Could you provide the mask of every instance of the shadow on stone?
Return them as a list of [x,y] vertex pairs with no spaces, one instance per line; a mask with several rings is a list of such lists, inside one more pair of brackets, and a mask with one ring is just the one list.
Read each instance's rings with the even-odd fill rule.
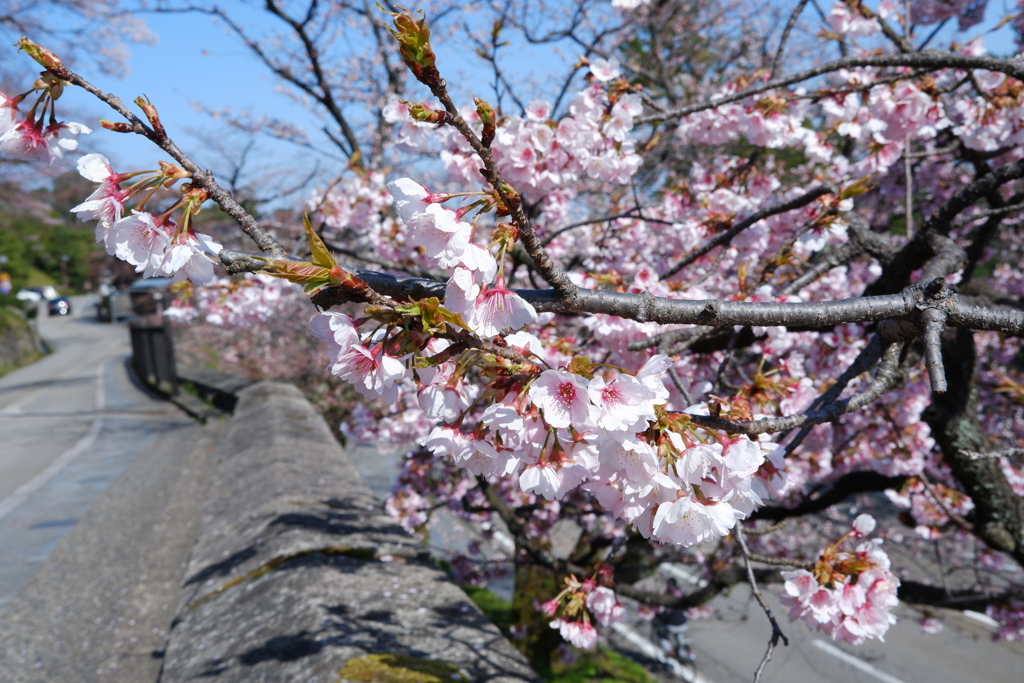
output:
[[204,582],[209,579],[218,576],[225,576],[231,573],[233,569],[256,555],[258,551],[255,547],[251,546],[237,552],[220,562],[207,566],[188,579],[185,583],[186,586]]
[[330,643],[312,637],[309,632],[304,630],[296,634],[272,638],[261,645],[242,653],[239,657],[240,663],[250,666],[266,661],[272,660],[282,662],[294,661],[313,654],[317,653]]

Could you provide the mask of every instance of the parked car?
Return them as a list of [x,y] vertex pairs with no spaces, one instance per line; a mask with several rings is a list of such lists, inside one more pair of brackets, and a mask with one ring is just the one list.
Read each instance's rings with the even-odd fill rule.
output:
[[47,286],[26,288],[21,290],[16,294],[16,298],[20,300],[32,303],[38,303],[45,300],[49,300],[58,298],[59,294],[54,286],[46,285]]
[[71,312],[71,302],[66,296],[59,296],[48,300],[47,303],[48,311],[50,316],[59,315],[69,315]]

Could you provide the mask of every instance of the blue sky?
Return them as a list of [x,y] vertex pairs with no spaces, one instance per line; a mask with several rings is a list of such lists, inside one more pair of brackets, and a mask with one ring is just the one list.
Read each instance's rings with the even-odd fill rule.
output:
[[[288,120],[308,130],[315,141],[322,141],[318,119],[280,92],[281,84],[238,39],[207,16],[196,14],[146,14],[149,28],[160,38],[156,44],[131,45],[131,70],[126,79],[78,70],[101,89],[118,95],[128,104],[138,95],[147,95],[159,111],[168,134],[200,165],[217,170],[222,158],[205,144],[200,135],[217,136],[225,125],[194,107],[195,101],[214,109],[226,106],[238,111],[287,115]],[[121,120],[118,114],[82,92],[69,91],[63,100],[84,124],[94,127],[94,134],[82,139],[82,150],[106,153],[118,170],[153,168],[156,160],[166,158],[158,148],[139,136],[111,133],[94,125],[99,118]],[[467,81],[456,74],[478,68],[476,59],[449,41],[435,41],[440,63],[459,104],[475,95],[490,96],[490,74],[475,81],[481,90],[460,92],[458,85]],[[269,162],[264,166],[309,167],[310,152],[258,135],[259,157]],[[504,51],[509,62],[525,63],[553,77],[556,70],[550,69],[551,49],[538,47],[531,52],[517,45]],[[242,16],[256,27],[277,26],[260,10],[249,10]],[[320,163],[326,178],[344,168],[344,160],[338,158]],[[575,61],[575,52],[557,62],[561,67]],[[424,87],[415,86],[420,97],[429,96]],[[248,138],[236,137],[240,145]]]
[[[158,109],[168,134],[201,165],[217,166],[217,159],[204,159],[204,145],[194,133],[215,135],[223,125],[192,106],[195,101],[213,108],[227,106],[244,111],[264,111],[287,106],[298,115],[302,113],[290,100],[275,91],[276,82],[238,40],[228,35],[208,17],[188,14],[150,16],[147,22],[159,39],[155,45],[131,45],[131,73],[124,79],[97,73],[86,76],[98,87],[120,96],[127,104],[140,95],[146,95]],[[160,150],[147,140],[135,135],[118,135],[97,128],[88,145],[129,168],[152,168],[156,159],[166,158]],[[116,113],[83,93],[76,93],[75,106],[93,115],[86,123],[91,126],[99,117],[117,121],[122,119]],[[275,145],[276,156],[294,154],[289,145]]]

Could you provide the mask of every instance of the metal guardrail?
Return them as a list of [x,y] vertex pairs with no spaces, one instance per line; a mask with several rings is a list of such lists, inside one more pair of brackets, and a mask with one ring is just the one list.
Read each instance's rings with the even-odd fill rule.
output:
[[171,327],[162,320],[158,322],[147,316],[129,321],[129,328],[133,353],[133,365],[140,378],[151,387],[170,396],[178,395],[179,383],[175,363]]

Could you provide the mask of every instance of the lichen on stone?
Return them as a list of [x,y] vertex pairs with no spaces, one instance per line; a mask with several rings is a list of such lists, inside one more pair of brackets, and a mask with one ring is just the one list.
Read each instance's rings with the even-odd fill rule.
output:
[[372,654],[350,660],[338,672],[341,680],[364,683],[441,683],[464,682],[468,680],[462,675],[457,667],[449,663],[435,660],[427,660],[401,654]]

